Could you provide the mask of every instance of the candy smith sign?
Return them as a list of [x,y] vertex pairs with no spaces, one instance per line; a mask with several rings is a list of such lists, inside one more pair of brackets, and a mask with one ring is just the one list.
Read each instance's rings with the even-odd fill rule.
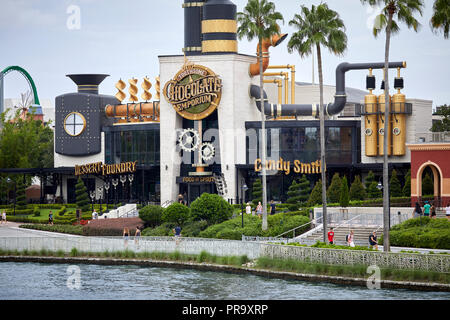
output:
[[207,117],[216,109],[220,102],[222,87],[222,80],[212,71],[204,66],[191,64],[187,62],[180,71],[176,74],[174,78],[166,83],[163,90],[164,95],[166,99],[182,117],[191,120],[200,120]]
[[94,163],[83,165],[75,165],[75,176],[81,175],[88,174],[97,174],[108,175],[115,174],[132,173],[136,172],[136,167],[137,161],[129,162],[117,164],[104,164],[101,162]]
[[[311,174],[321,173],[322,171],[321,161],[319,160],[309,163],[303,163],[298,160],[293,160],[293,166],[292,170],[296,173]],[[265,164],[266,171],[267,170],[283,171],[287,176],[291,171],[291,161],[286,161],[281,158],[278,160],[267,160]],[[254,163],[255,172],[260,172],[262,169],[262,163],[261,159],[256,159]]]

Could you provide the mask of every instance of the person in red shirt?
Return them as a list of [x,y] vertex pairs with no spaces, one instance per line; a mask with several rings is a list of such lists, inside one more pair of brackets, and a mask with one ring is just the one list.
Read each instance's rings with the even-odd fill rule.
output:
[[329,232],[328,233],[328,240],[330,244],[334,244],[334,232],[332,227],[331,227]]

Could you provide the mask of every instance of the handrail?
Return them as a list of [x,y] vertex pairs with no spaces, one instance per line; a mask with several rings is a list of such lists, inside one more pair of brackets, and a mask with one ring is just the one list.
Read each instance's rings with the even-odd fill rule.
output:
[[279,235],[275,236],[275,238],[277,238],[283,235],[292,231],[296,232],[294,231],[297,229],[303,227],[314,222],[314,224],[318,220],[322,219],[322,217],[317,218],[319,219],[314,219],[307,223],[302,225],[289,230]]
[[163,208],[165,208],[174,202],[173,200],[167,200],[160,206]]
[[348,220],[345,220],[344,222],[333,228],[335,230],[342,226],[342,225],[347,223],[363,215],[364,214],[360,214]]
[[137,211],[137,208],[134,208],[126,212],[119,216],[118,214],[118,218],[122,218],[126,215],[128,218],[128,214],[133,211]]

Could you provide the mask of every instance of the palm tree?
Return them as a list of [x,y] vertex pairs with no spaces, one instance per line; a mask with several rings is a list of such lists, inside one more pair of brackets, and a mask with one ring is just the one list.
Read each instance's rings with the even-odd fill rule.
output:
[[450,21],[450,0],[435,0],[433,7],[433,15],[431,19],[431,26],[436,32],[439,28],[443,30],[445,40],[449,38]]
[[[422,16],[422,10],[424,6],[422,0],[360,0],[364,4],[368,4],[371,6],[383,6],[382,12],[377,18],[378,25],[374,27],[373,32],[376,38],[382,29],[385,29],[386,33],[385,56],[384,80],[385,82],[385,119],[389,119],[389,86],[388,73],[390,42],[391,35],[400,31],[398,25],[393,19],[395,14],[398,21],[405,22],[408,28],[413,28],[416,33],[421,25],[414,16],[414,13],[419,12]],[[383,151],[384,149],[383,158],[383,223],[384,227],[383,234],[384,251],[390,251],[389,232],[390,219],[389,214],[389,180],[388,157],[388,121],[384,122],[384,131],[387,137],[384,139]]]
[[[278,12],[275,11],[275,6],[273,3],[266,0],[249,0],[243,12],[237,12],[237,18],[239,25],[237,32],[239,39],[246,37],[250,41],[257,37],[259,44],[259,57],[261,100],[264,96],[263,89],[263,54],[262,45],[263,39],[271,38],[274,35],[279,34],[279,27],[277,21],[280,20],[284,22],[283,16]],[[262,183],[263,193],[262,198],[263,214],[262,229],[267,231],[267,193],[266,170],[264,164],[261,171],[262,178]],[[263,164],[266,162],[266,140],[265,121],[264,106],[261,109],[262,134],[261,149],[261,159]]]
[[321,171],[322,191],[323,217],[323,232],[324,242],[326,242],[327,233],[326,188],[326,183],[325,138],[324,116],[323,93],[323,75],[322,68],[321,47],[327,48],[332,53],[338,55],[342,55],[347,47],[347,37],[345,33],[345,27],[343,22],[339,17],[338,13],[328,8],[327,3],[323,3],[317,6],[312,5],[311,10],[302,5],[300,14],[295,14],[294,18],[288,24],[295,27],[299,30],[293,34],[288,44],[288,51],[291,53],[296,50],[302,58],[311,54],[314,47],[316,48],[318,63],[319,82],[320,94],[320,144],[322,172]]

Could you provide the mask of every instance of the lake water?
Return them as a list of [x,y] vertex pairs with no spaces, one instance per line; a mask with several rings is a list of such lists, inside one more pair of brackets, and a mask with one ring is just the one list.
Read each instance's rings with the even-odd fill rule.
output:
[[[7,300],[47,300],[51,299],[78,300],[94,299],[135,300],[291,300],[363,300],[418,299],[422,300],[439,299],[450,299],[450,293],[440,292],[425,292],[400,289],[393,290],[389,289],[370,290],[365,287],[347,286],[291,280],[272,279],[253,275],[241,275],[184,269],[179,269],[135,266],[111,266],[82,264],[78,265],[1,262],[0,267],[0,300]],[[76,278],[79,270],[80,277]]]

